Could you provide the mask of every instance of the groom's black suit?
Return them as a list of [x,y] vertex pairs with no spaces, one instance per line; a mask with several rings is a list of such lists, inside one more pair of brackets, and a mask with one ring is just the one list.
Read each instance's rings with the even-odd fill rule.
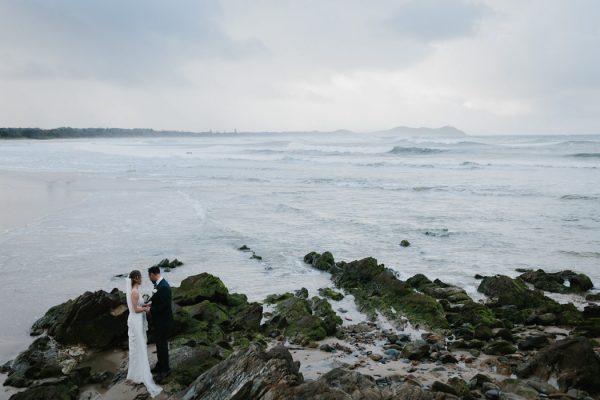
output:
[[155,368],[155,372],[170,372],[168,349],[168,335],[173,322],[172,303],[171,288],[167,281],[163,278],[159,283],[155,285],[156,291],[151,299],[151,314],[154,325],[154,336],[156,345],[158,361]]

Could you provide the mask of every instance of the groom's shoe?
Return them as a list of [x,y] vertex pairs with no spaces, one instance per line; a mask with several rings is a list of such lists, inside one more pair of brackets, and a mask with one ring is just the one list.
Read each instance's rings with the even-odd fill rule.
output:
[[158,384],[162,384],[165,380],[170,374],[170,370],[166,372],[162,372],[158,373],[155,379],[155,382]]

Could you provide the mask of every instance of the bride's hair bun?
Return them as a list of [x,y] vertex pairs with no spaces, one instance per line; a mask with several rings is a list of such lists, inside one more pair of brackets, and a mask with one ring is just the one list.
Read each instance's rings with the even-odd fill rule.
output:
[[138,270],[132,270],[129,275],[129,277],[132,281],[133,282],[139,282],[141,279],[141,272]]

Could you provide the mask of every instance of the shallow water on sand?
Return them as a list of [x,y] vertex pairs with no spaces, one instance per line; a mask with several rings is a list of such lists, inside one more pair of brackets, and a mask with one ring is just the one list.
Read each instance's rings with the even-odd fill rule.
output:
[[[371,255],[398,271],[402,279],[419,272],[465,287],[471,293],[476,293],[475,273],[516,275],[515,268],[573,269],[586,273],[600,286],[600,157],[600,140],[598,136],[473,137],[442,139],[362,135],[292,135],[286,134],[209,138],[0,141],[0,273],[3,289],[1,293],[0,362],[9,359],[26,346],[28,327],[51,306],[86,291],[124,286],[114,275],[136,268],[145,268],[163,258],[179,258],[187,264],[166,276],[175,286],[186,276],[204,271],[218,275],[232,290],[246,293],[257,301],[270,293],[306,287],[311,291],[330,284],[328,276],[303,264],[302,256],[309,251],[332,251],[338,259],[350,260]],[[263,258],[261,262],[236,249],[245,243]],[[405,249],[397,244],[405,238],[413,244]]]

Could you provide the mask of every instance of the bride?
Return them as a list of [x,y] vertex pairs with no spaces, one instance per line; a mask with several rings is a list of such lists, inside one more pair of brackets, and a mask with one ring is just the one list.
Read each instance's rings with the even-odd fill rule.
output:
[[145,305],[139,292],[139,288],[142,282],[142,277],[140,271],[133,269],[126,280],[126,297],[129,310],[128,325],[129,347],[129,362],[127,380],[136,384],[143,383],[151,396],[155,398],[163,389],[155,384],[151,373],[147,349],[147,338],[146,334],[147,328],[146,312],[151,306]]

